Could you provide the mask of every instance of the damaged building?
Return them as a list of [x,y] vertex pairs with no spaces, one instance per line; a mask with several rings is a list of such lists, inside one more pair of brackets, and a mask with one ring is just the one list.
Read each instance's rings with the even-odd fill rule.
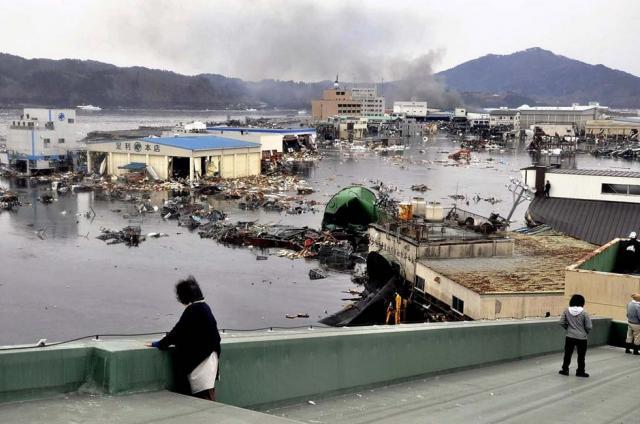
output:
[[316,145],[316,130],[313,128],[288,128],[290,129],[270,128],[236,127],[219,126],[207,127],[207,131],[210,135],[214,135],[222,137],[228,137],[239,140],[260,144],[262,152],[279,153],[293,151],[297,151],[302,148],[315,149]]
[[393,257],[399,268],[414,301],[423,304],[426,309],[431,307],[451,311],[461,319],[487,319],[535,317],[559,314],[565,306],[564,276],[565,268],[592,251],[594,245],[560,235],[525,235],[492,230],[486,225],[489,221],[480,224],[481,216],[460,215],[463,225],[452,223],[446,218],[437,222],[408,221],[374,224],[369,227],[370,250]]
[[145,169],[153,176],[159,179],[178,178],[186,178],[193,179],[204,176],[219,176],[223,178],[234,178],[259,175],[261,170],[261,146],[257,143],[209,135],[210,136],[199,136],[148,137],[131,140],[100,140],[87,142],[87,165],[89,170],[100,174],[121,175],[128,173],[130,169]]

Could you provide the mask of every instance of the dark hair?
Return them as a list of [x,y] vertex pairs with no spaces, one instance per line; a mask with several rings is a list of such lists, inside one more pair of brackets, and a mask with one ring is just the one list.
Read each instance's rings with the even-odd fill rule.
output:
[[196,301],[203,300],[204,297],[198,283],[195,278],[191,274],[185,279],[181,280],[176,284],[175,289],[178,301],[183,304],[186,305]]
[[569,304],[569,306],[574,307],[574,306],[583,307],[585,304],[585,299],[582,295],[578,294],[574,294],[570,299]]

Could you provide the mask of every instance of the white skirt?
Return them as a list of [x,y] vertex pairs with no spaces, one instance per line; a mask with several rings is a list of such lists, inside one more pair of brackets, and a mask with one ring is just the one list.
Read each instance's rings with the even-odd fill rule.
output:
[[188,376],[192,394],[194,394],[206,390],[215,388],[215,384],[218,366],[218,357],[216,352],[214,352],[198,365]]

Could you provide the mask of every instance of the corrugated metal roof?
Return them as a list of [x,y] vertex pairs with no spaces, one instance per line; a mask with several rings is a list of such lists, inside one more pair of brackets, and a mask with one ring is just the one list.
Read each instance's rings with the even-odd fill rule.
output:
[[260,143],[256,143],[215,136],[180,136],[178,137],[173,137],[143,138],[143,140],[149,143],[158,144],[173,147],[191,150],[205,150],[224,149],[251,148],[260,147]]
[[532,107],[527,105],[523,105],[517,108],[517,109],[521,111],[540,111],[544,112],[561,111],[576,111],[580,112],[587,111],[594,109],[608,109],[608,107],[597,105],[587,105],[565,106],[538,106]]
[[550,198],[536,197],[530,205],[528,211],[532,219],[537,222],[549,225],[555,230],[591,243],[602,245],[617,237],[627,237],[630,231],[640,231],[640,204],[632,203],[599,201],[561,198]]
[[617,177],[640,178],[640,172],[624,171],[593,169],[552,169],[547,171],[547,173],[554,174],[562,174],[581,175],[600,176]]
[[496,115],[513,116],[517,115],[519,112],[519,110],[509,109],[493,109],[489,111],[490,116],[491,115]]

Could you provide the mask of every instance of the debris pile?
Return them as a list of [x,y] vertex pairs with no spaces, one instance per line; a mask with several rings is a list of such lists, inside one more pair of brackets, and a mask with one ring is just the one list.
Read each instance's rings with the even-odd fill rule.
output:
[[8,191],[4,191],[0,190],[0,210],[12,210],[17,207],[21,206],[21,202],[19,200],[18,195],[12,192]]
[[95,238],[106,242],[110,245],[114,244],[123,243],[130,247],[137,247],[141,241],[145,241],[141,234],[141,228],[138,226],[128,226],[118,231],[101,228],[101,234]]
[[361,257],[355,253],[354,243],[361,243],[357,246],[363,246],[367,236],[362,236],[360,240],[355,240],[353,236],[340,232],[320,231],[305,227],[297,227],[273,224],[259,224],[255,222],[212,222],[201,225],[198,232],[201,238],[210,238],[224,244],[264,249],[279,248],[275,255],[292,259],[303,258],[316,258],[326,265],[341,269],[351,269],[355,263],[362,261]]

